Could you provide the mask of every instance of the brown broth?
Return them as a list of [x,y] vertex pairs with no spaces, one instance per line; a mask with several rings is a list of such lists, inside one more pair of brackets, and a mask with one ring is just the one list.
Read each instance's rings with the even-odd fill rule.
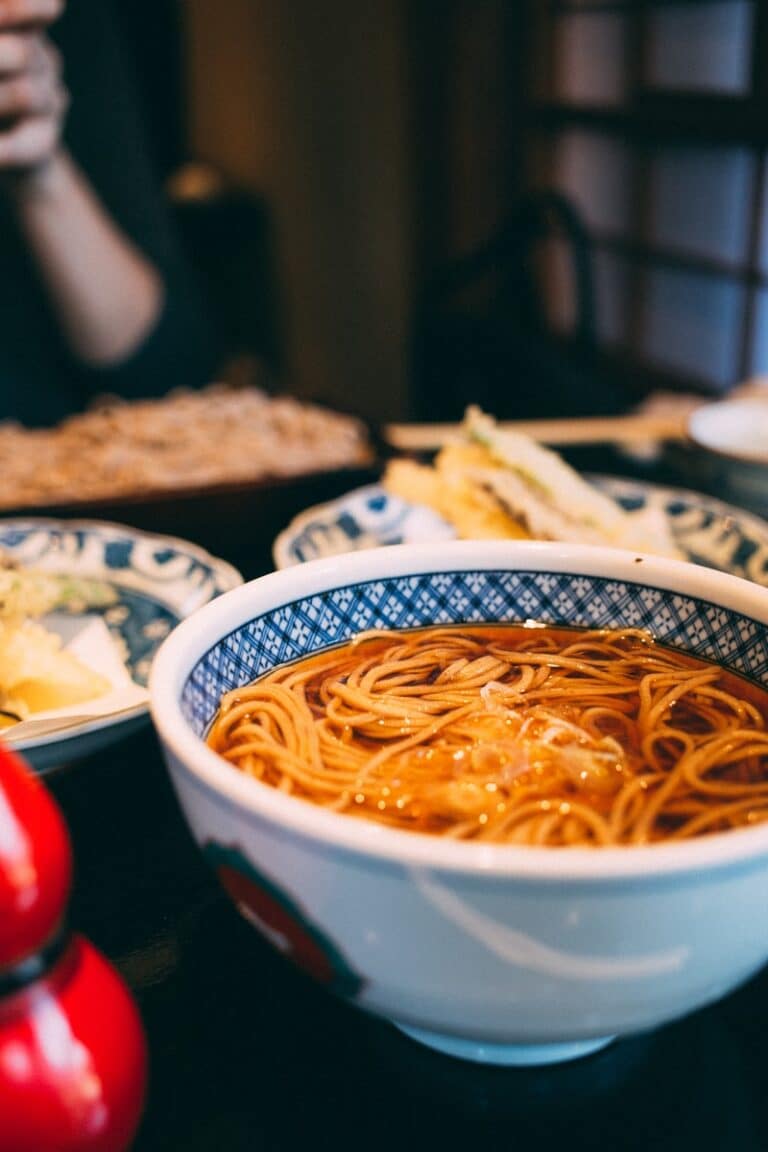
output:
[[[493,839],[493,827],[535,840],[552,828],[556,843],[605,841],[609,826],[620,842],[629,842],[643,826],[645,807],[692,749],[700,756],[734,729],[746,752],[701,769],[701,779],[675,789],[653,820],[645,839],[660,839],[701,823],[710,832],[706,808],[723,809],[722,821],[754,822],[768,817],[768,691],[738,673],[656,642],[644,632],[515,624],[449,626],[370,634],[280,667],[227,697],[208,738],[212,746],[247,772],[294,795],[359,816],[422,832]],[[284,704],[258,702],[261,694],[277,691],[281,701],[299,680],[303,721],[273,720]],[[318,738],[322,749],[321,772],[313,767]],[[307,707],[318,733],[306,736]],[[243,714],[243,722],[228,724],[233,708]],[[696,676],[677,697],[675,685]]]

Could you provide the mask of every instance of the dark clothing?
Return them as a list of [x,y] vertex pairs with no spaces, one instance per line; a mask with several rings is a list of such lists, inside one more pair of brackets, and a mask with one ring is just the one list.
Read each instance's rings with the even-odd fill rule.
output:
[[111,0],[70,0],[66,13],[51,34],[63,53],[65,77],[72,101],[65,129],[65,142],[115,221],[162,273],[166,291],[163,314],[142,347],[127,360],[114,367],[93,369],[80,365],[67,350],[34,265],[17,230],[9,205],[0,199],[0,418],[14,418],[30,425],[47,425],[84,406],[94,395],[106,393],[131,397],[159,395],[176,386],[196,387],[209,381],[216,368],[215,347],[204,302],[175,235],[171,214],[158,187],[148,155],[139,88]]

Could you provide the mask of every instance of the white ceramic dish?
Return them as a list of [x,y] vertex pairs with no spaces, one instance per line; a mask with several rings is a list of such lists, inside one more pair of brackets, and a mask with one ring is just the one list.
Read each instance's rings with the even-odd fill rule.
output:
[[592,1051],[614,1037],[654,1028],[720,997],[760,968],[768,957],[768,825],[705,837],[692,842],[623,849],[544,849],[455,842],[374,825],[284,795],[238,772],[211,751],[203,739],[223,691],[249,681],[266,669],[374,626],[407,627],[430,622],[492,621],[529,618],[594,626],[650,626],[661,640],[726,662],[768,685],[768,589],[710,569],[609,549],[538,543],[450,541],[419,546],[381,548],[314,561],[254,581],[218,599],[176,629],[159,650],[150,677],[151,710],[175,787],[192,832],[242,912],[280,949],[329,986],[442,1051],[472,1059],[512,1064],[557,1061]]
[[688,434],[699,455],[699,467],[708,486],[732,500],[768,516],[768,393],[764,396],[745,396],[701,406],[692,413],[688,422]]
[[688,433],[697,444],[710,450],[768,466],[768,394],[764,397],[741,397],[700,406],[691,413],[688,423]]
[[[159,645],[176,624],[211,599],[243,583],[237,570],[189,542],[106,522],[26,518],[0,520],[0,550],[23,565],[75,578],[103,581],[116,589],[117,601],[101,609],[88,609],[86,614],[102,618],[131,679],[140,686],[146,685],[150,663]],[[121,737],[148,720],[147,700],[118,712],[96,716],[63,729],[16,740],[13,729],[6,730],[5,737],[38,771],[47,771],[80,758]]]
[[[664,519],[677,546],[685,558],[768,586],[768,521],[700,493],[658,486],[639,481],[593,476],[593,481],[625,509],[645,510]],[[337,499],[309,509],[297,516],[276,539],[272,550],[276,567],[281,569],[316,558],[390,544],[438,541],[455,537],[454,529],[428,507],[412,504],[387,493],[380,484],[358,488]]]

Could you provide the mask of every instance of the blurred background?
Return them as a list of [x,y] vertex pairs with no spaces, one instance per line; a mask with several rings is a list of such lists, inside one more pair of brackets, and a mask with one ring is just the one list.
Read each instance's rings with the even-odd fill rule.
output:
[[768,367],[768,193],[765,176],[768,125],[765,70],[758,63],[768,58],[768,10],[756,0],[603,0],[394,0],[376,4],[345,0],[122,0],[125,34],[135,52],[155,159],[192,258],[202,271],[226,331],[226,374],[360,413],[374,420],[454,417],[473,399],[502,416],[624,409],[656,389],[718,395]]

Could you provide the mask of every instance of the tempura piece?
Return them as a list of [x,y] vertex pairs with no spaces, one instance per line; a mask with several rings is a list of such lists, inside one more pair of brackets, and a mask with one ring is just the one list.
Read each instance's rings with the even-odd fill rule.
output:
[[646,511],[628,512],[591,484],[557,454],[525,436],[500,429],[493,418],[470,406],[465,416],[464,433],[487,450],[492,465],[477,480],[489,487],[513,516],[519,516],[535,538],[587,543],[601,543],[669,556],[680,557],[664,518]]
[[104,695],[111,689],[110,681],[63,648],[59,637],[35,621],[27,620],[19,624],[0,623],[0,710],[22,720],[37,712],[79,704]]
[[437,459],[435,469],[406,460],[392,461],[386,471],[384,482],[388,491],[410,502],[427,505],[456,527],[458,537],[480,539],[511,538],[525,538],[529,535],[523,526],[506,511],[489,491],[474,482],[472,476],[461,469],[446,451]]
[[0,554],[0,728],[9,726],[37,712],[75,705],[104,695],[111,687],[110,682],[62,647],[60,636],[45,628],[39,619],[54,609],[65,609],[71,612],[85,611],[89,607],[101,607],[114,603],[117,598],[116,590],[105,582],[46,572],[21,566],[10,556]]
[[669,556],[680,556],[663,516],[653,509],[628,512],[577,473],[559,455],[523,435],[501,430],[493,419],[476,408],[468,408],[462,428],[464,440],[446,445],[437,455],[431,467],[404,460],[392,461],[386,469],[383,482],[388,491],[412,502],[428,504],[453,525],[461,538],[525,538],[606,544]]

